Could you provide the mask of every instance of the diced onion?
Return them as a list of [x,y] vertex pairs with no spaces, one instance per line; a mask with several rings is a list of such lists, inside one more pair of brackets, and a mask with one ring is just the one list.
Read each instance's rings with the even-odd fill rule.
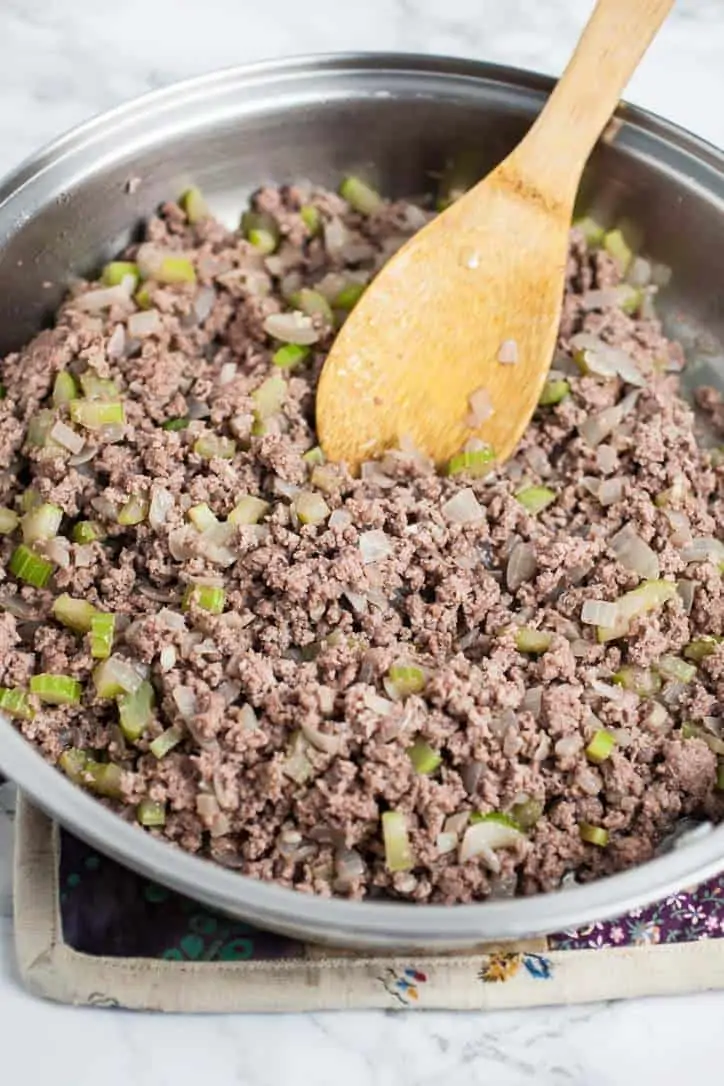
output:
[[359,548],[361,553],[363,564],[367,565],[384,559],[393,553],[393,548],[389,538],[384,531],[376,529],[360,533],[359,542]]
[[607,627],[613,627],[618,619],[619,613],[616,604],[601,600],[587,600],[582,604],[581,615],[581,621],[585,624]]
[[611,538],[609,545],[620,564],[630,571],[645,579],[654,580],[658,579],[660,571],[660,565],[658,556],[646,542],[640,537],[631,524],[628,524]]
[[151,489],[151,496],[149,508],[148,519],[150,525],[154,530],[158,530],[166,524],[168,515],[174,506],[174,498],[170,491],[163,487],[154,484]]
[[513,339],[507,339],[502,342],[498,351],[497,359],[500,364],[516,364],[518,361],[518,348],[517,341]]
[[724,562],[724,544],[716,538],[710,537],[700,537],[694,539],[681,550],[681,557],[688,562],[710,562],[717,563]]
[[506,571],[506,583],[509,590],[514,593],[523,584],[532,579],[536,572],[537,565],[535,548],[529,543],[517,542],[512,549],[508,561]]
[[469,398],[470,414],[467,419],[467,425],[472,428],[476,428],[489,419],[494,414],[494,409],[487,389],[481,387],[474,391]]
[[472,488],[463,488],[441,506],[441,510],[446,519],[452,523],[461,524],[470,524],[479,523],[484,517],[484,512]]
[[486,818],[467,827],[461,844],[458,857],[461,864],[479,855],[490,871],[499,872],[501,864],[495,854],[496,849],[515,847],[526,841],[525,835],[506,822],[495,818]]
[[84,447],[85,443],[84,439],[74,430],[65,423],[59,420],[53,424],[48,436],[73,454],[78,455]]
[[98,313],[113,306],[128,306],[130,302],[130,293],[125,282],[111,287],[95,289],[74,298],[72,303],[74,307],[88,313]]
[[320,339],[320,333],[309,316],[305,315],[298,311],[294,311],[290,313],[274,314],[267,317],[264,322],[264,330],[270,336],[283,342],[304,345],[312,345]]
[[597,498],[601,505],[605,507],[614,504],[622,499],[624,490],[624,480],[620,477],[614,477],[602,481],[598,488]]
[[147,336],[158,334],[162,327],[161,318],[158,310],[152,308],[134,313],[129,316],[127,323],[128,332],[133,337],[137,339],[141,339]]

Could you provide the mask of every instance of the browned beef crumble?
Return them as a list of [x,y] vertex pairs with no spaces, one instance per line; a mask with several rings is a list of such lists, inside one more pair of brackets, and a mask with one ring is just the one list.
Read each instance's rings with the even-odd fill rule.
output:
[[[271,258],[212,220],[192,226],[175,204],[148,223],[147,242],[192,258],[197,284],[145,284],[159,327],[135,339],[125,327],[134,302],[88,314],[78,302],[94,285],[80,284],[59,311],[55,327],[0,363],[0,504],[18,510],[26,487],[63,509],[62,535],[83,519],[101,527],[104,540],[52,549],[55,574],[46,590],[20,584],[7,569],[20,532],[0,537],[0,685],[24,689],[35,672],[64,673],[84,682],[81,706],[37,706],[34,719],[15,722],[52,763],[70,746],[124,766],[122,800],[105,800],[131,821],[144,796],[166,805],[166,826],[149,831],[252,876],[326,895],[392,894],[414,901],[460,902],[557,888],[564,876],[587,880],[647,860],[682,816],[721,817],[711,736],[716,736],[724,691],[724,647],[713,647],[688,684],[665,679],[655,699],[611,683],[621,666],[636,665],[651,675],[663,654],[677,655],[696,637],[724,634],[721,576],[716,561],[687,562],[681,548],[692,538],[715,536],[722,520],[724,469],[695,443],[692,409],[677,395],[681,348],[665,339],[649,303],[631,317],[604,292],[621,280],[612,259],[572,233],[557,369],[566,374],[571,395],[537,414],[512,461],[483,478],[441,477],[412,450],[392,453],[362,481],[327,465],[321,476],[300,457],[314,446],[314,388],[332,333],[322,317],[313,318],[320,335],[307,362],[288,375],[283,409],[257,434],[252,393],[274,370],[265,318],[290,309],[288,297],[303,284],[333,295],[351,278],[363,283],[427,215],[399,201],[364,219],[333,193],[294,188],[260,191],[255,204],[277,218],[283,241]],[[118,615],[115,654],[146,667],[157,694],[154,720],[135,745],[123,739],[114,702],[95,696],[89,641],[53,621],[50,605],[64,591]],[[98,434],[75,427],[86,441],[82,454],[27,443],[26,424],[44,407],[68,424],[68,407],[52,408],[54,375],[65,369],[111,377],[122,390],[127,425]],[[655,551],[662,578],[688,582],[688,590],[631,624],[627,636],[598,644],[594,627],[580,623],[584,600],[615,600],[641,582],[611,551],[611,538],[627,524]],[[596,447],[579,434],[581,423],[631,392],[618,377],[583,376],[571,362],[571,337],[584,330],[626,351],[646,380],[631,411]],[[535,800],[543,813],[516,846],[460,863],[457,848],[441,852],[449,817],[465,812],[506,812]],[[223,521],[243,493],[260,496],[271,508],[258,525],[238,526],[218,556],[184,514],[202,501]],[[404,813],[416,862],[409,872],[386,869],[380,819],[387,809]],[[121,527],[117,512],[133,494],[151,501],[161,488],[172,497],[165,523]],[[401,661],[425,668],[422,693],[392,700],[384,682],[391,665]],[[224,612],[182,611],[182,592],[195,581],[226,587]],[[333,523],[300,524],[293,504],[299,488],[324,495]],[[453,523],[441,507],[462,488],[471,488],[483,510],[474,524]],[[416,736],[441,753],[441,765],[430,775],[416,774],[407,751]],[[526,483],[551,487],[557,500],[534,516],[513,496]],[[203,459],[193,446],[207,432],[236,440],[233,459]],[[515,631],[522,626],[552,633],[549,649],[538,656],[517,651]],[[614,752],[600,765],[590,763],[584,747],[602,727],[616,736]],[[172,724],[184,730],[183,742],[159,761],[149,743]],[[360,535],[382,531],[390,553],[365,564]],[[312,237],[299,212],[303,202],[319,208],[326,230]],[[509,574],[510,552],[523,546],[529,566],[522,584]],[[583,843],[581,822],[609,830],[607,848]],[[723,414],[717,396],[702,391],[702,405],[714,416]],[[191,415],[187,429],[166,431],[162,423]],[[185,719],[178,710],[178,689],[194,711]],[[305,772],[293,771],[293,750],[304,757]],[[596,308],[587,294],[604,289]]]

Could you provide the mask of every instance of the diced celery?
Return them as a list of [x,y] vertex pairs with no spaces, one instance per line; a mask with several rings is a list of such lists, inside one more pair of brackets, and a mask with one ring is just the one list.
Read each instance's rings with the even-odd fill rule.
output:
[[257,250],[266,255],[273,253],[277,247],[279,240],[279,227],[274,217],[267,213],[250,210],[243,213],[241,220],[241,228],[245,237]]
[[105,660],[95,668],[92,676],[98,697],[109,699],[121,696],[126,693],[124,686],[119,682],[115,674],[111,657]]
[[207,432],[199,436],[194,444],[194,452],[204,459],[233,459],[236,452],[236,442],[232,439],[218,435],[212,432]]
[[115,633],[115,614],[103,612],[96,612],[92,617],[90,627],[90,638],[91,656],[96,659],[106,659],[111,655]]
[[272,363],[281,369],[293,369],[302,364],[308,357],[310,353],[310,347],[290,343],[282,346],[275,351],[272,357]]
[[529,799],[513,806],[511,810],[511,815],[516,825],[523,831],[527,831],[533,828],[537,823],[542,815],[544,809],[544,805],[542,801],[535,799]]
[[188,610],[194,602],[200,609],[213,614],[222,614],[225,604],[225,590],[220,587],[208,585],[194,584],[187,587],[184,593],[182,605],[184,610]]
[[323,523],[330,514],[329,507],[321,495],[308,491],[301,491],[294,499],[292,504],[301,524],[317,525]]
[[613,628],[597,627],[597,638],[600,644],[626,635],[632,620],[642,615],[661,608],[668,601],[677,596],[677,588],[674,582],[663,580],[649,580],[622,596],[616,603],[620,616],[620,620]]
[[21,507],[23,514],[28,512],[42,503],[42,499],[38,491],[33,488],[28,488],[23,493],[21,497]]
[[102,275],[102,280],[105,285],[110,286],[120,285],[126,277],[132,277],[134,281],[134,286],[140,281],[140,274],[138,266],[135,262],[125,261],[112,261],[105,265]]
[[421,667],[414,665],[400,663],[391,665],[388,672],[386,686],[389,693],[398,698],[403,698],[421,693],[426,684],[426,678],[425,671]]
[[59,765],[66,775],[75,783],[86,787],[90,790],[109,798],[120,798],[122,791],[122,770],[117,764],[94,761],[84,750],[72,748],[63,752],[59,759]]
[[546,652],[550,646],[552,641],[552,634],[547,632],[527,627],[524,627],[517,630],[515,634],[515,644],[518,651],[523,653],[536,655]]
[[621,275],[624,275],[628,268],[633,257],[632,251],[625,240],[623,234],[620,229],[615,229],[605,233],[603,240],[603,248],[612,258],[616,264]]
[[30,545],[36,542],[47,541],[54,538],[58,533],[62,521],[63,513],[61,507],[48,503],[41,503],[23,516],[21,524],[23,539],[26,544]]
[[277,414],[283,405],[287,390],[286,382],[280,373],[275,373],[264,381],[252,394],[252,398],[258,417],[263,420]]
[[134,693],[126,693],[118,697],[117,701],[119,712],[120,727],[124,737],[130,741],[136,741],[144,732],[153,718],[155,701],[154,689],[150,682],[144,680]]
[[118,524],[125,526],[134,526],[141,523],[148,517],[149,505],[148,499],[133,493],[122,507],[118,515]]
[[606,232],[604,228],[590,216],[585,216],[573,222],[573,226],[581,230],[588,246],[594,248],[600,247],[603,243]]
[[493,449],[488,447],[478,449],[463,451],[450,458],[447,467],[447,474],[451,476],[465,473],[475,477],[479,477],[488,474],[495,460],[495,454]]
[[554,502],[557,496],[555,492],[549,488],[544,486],[531,485],[523,488],[516,492],[515,497],[518,501],[532,516],[544,510]]
[[9,716],[19,719],[32,720],[35,715],[35,712],[29,700],[27,693],[23,690],[4,687],[0,687],[0,713],[3,712]]
[[219,521],[207,503],[201,503],[188,509],[187,516],[192,523],[201,533],[207,529],[218,525]]
[[405,815],[401,812],[391,810],[383,813],[381,817],[385,854],[385,862],[387,869],[391,872],[403,872],[409,870],[415,866],[415,860],[407,828]]
[[80,703],[82,691],[82,684],[68,675],[44,673],[31,677],[29,685],[31,693],[36,695],[43,702],[53,705],[71,705]]
[[160,760],[183,740],[184,734],[182,730],[175,726],[171,726],[163,732],[149,744],[149,750],[156,758]]
[[100,377],[91,370],[88,370],[80,375],[79,379],[84,396],[89,400],[96,401],[117,401],[119,396],[119,391],[114,381],[110,379]]
[[90,430],[99,430],[108,425],[123,425],[125,421],[125,410],[122,402],[77,400],[70,403],[70,412],[72,421]]
[[74,543],[83,544],[92,543],[100,538],[100,531],[96,525],[89,521],[80,521],[73,527],[71,538]]
[[27,428],[27,441],[29,445],[40,448],[57,446],[56,442],[49,436],[50,432],[56,421],[55,411],[48,409],[41,409],[30,418]]
[[553,406],[561,402],[570,395],[570,384],[565,378],[547,380],[540,395],[539,402],[539,406]]
[[315,446],[303,454],[302,459],[308,464],[312,466],[318,465],[322,465],[327,461],[320,446]]
[[340,194],[350,205],[356,211],[365,215],[370,215],[377,211],[382,206],[383,200],[377,191],[359,178],[352,176],[345,178],[340,186]]
[[355,282],[350,282],[337,293],[332,301],[332,308],[338,310],[345,312],[350,312],[360,299],[366,288],[366,284]]
[[95,607],[86,600],[72,597],[64,593],[55,600],[52,607],[52,613],[56,620],[65,626],[79,633],[87,633],[91,628],[91,623],[97,612]]
[[581,839],[585,842],[600,847],[606,847],[609,840],[609,835],[606,829],[587,823],[583,822],[579,824],[579,831]]
[[315,205],[303,205],[300,210],[300,215],[310,234],[314,236],[319,232],[321,225],[321,214]]
[[188,427],[190,419],[187,417],[177,417],[165,421],[162,425],[162,430],[174,432],[184,430]]
[[53,564],[37,555],[25,545],[21,544],[14,550],[9,563],[9,571],[17,578],[37,588],[45,587],[53,572]]
[[724,638],[712,635],[705,635],[688,643],[683,650],[683,654],[686,659],[699,663],[714,652],[718,646],[724,642]]
[[656,671],[634,665],[623,665],[612,677],[613,683],[633,692],[642,697],[650,697],[656,695],[661,689],[662,684],[660,676]]
[[600,764],[610,757],[616,744],[615,736],[609,731],[603,729],[595,732],[585,751],[587,758],[595,764]]
[[189,258],[180,256],[166,256],[162,260],[155,276],[158,282],[166,284],[191,283],[196,282],[196,273],[193,263]]
[[483,814],[480,812],[472,812],[469,819],[469,825],[476,825],[482,823],[492,823],[510,828],[520,832],[521,828],[520,824],[516,818],[503,812],[496,811]]
[[152,307],[153,299],[149,287],[144,283],[138,290],[134,296],[134,300],[140,309],[146,310]]
[[53,404],[57,406],[65,405],[78,398],[78,390],[75,379],[72,374],[65,370],[59,372],[56,376],[53,389],[52,398]]
[[137,819],[140,824],[148,828],[165,826],[166,816],[165,804],[145,798],[139,804],[136,811]]
[[12,510],[6,507],[0,507],[0,535],[8,535],[15,531],[20,522],[19,516]]
[[229,514],[227,519],[230,524],[237,525],[245,525],[256,524],[267,513],[270,508],[269,504],[261,499],[250,495],[244,495],[237,503],[234,508]]
[[310,483],[317,488],[330,495],[335,494],[340,489],[340,478],[333,466],[324,463],[313,466],[310,476]]
[[442,755],[422,739],[418,739],[406,750],[416,773],[427,775],[434,773],[440,765],[442,761]]
[[199,188],[195,187],[191,187],[181,196],[180,205],[185,212],[189,222],[193,224],[199,223],[205,219],[210,217],[210,211],[206,202]]
[[297,309],[311,317],[320,316],[329,324],[333,324],[334,318],[332,309],[326,298],[320,293],[309,288],[302,288],[290,297],[290,303]]
[[697,669],[695,663],[690,663],[676,656],[666,654],[660,658],[657,664],[657,668],[660,674],[665,678],[676,682],[685,684],[691,682],[697,673]]

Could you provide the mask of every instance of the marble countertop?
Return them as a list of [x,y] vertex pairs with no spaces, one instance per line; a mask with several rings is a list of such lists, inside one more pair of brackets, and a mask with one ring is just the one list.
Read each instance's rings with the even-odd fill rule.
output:
[[[276,1086],[293,1078],[311,1086],[426,1086],[449,1081],[462,1085],[493,1082],[497,1086],[625,1086],[643,1081],[667,1085],[685,1077],[697,1082],[719,1069],[724,994],[495,1014],[385,1013],[186,1018],[67,1008],[39,1002],[22,991],[14,970],[11,914],[12,788],[0,785],[0,1073],[10,1081],[47,1082],[57,1086],[171,1086],[183,1086],[205,1080],[247,1086]],[[235,0],[206,0],[198,6],[174,0],[130,0],[114,5],[88,0],[2,0],[0,16],[0,173],[70,126],[125,99],[190,75],[231,64],[300,52],[387,49],[464,55],[559,73],[590,8],[590,0],[454,0],[367,0],[366,5],[342,5],[336,0],[269,0],[257,6]],[[724,145],[720,57],[724,44],[724,11],[719,0],[681,0],[629,86],[628,98],[682,124],[715,143]]]

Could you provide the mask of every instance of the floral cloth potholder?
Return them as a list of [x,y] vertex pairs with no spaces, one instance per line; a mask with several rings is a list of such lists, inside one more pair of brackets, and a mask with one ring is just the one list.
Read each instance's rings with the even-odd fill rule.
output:
[[123,868],[57,827],[21,797],[16,824],[16,939],[21,972],[29,989],[60,1001],[165,1010],[208,1011],[295,1010],[337,1008],[487,1008],[588,1001],[724,987],[724,876],[615,920],[516,944],[481,946],[464,954],[370,955],[313,946],[232,920]]

